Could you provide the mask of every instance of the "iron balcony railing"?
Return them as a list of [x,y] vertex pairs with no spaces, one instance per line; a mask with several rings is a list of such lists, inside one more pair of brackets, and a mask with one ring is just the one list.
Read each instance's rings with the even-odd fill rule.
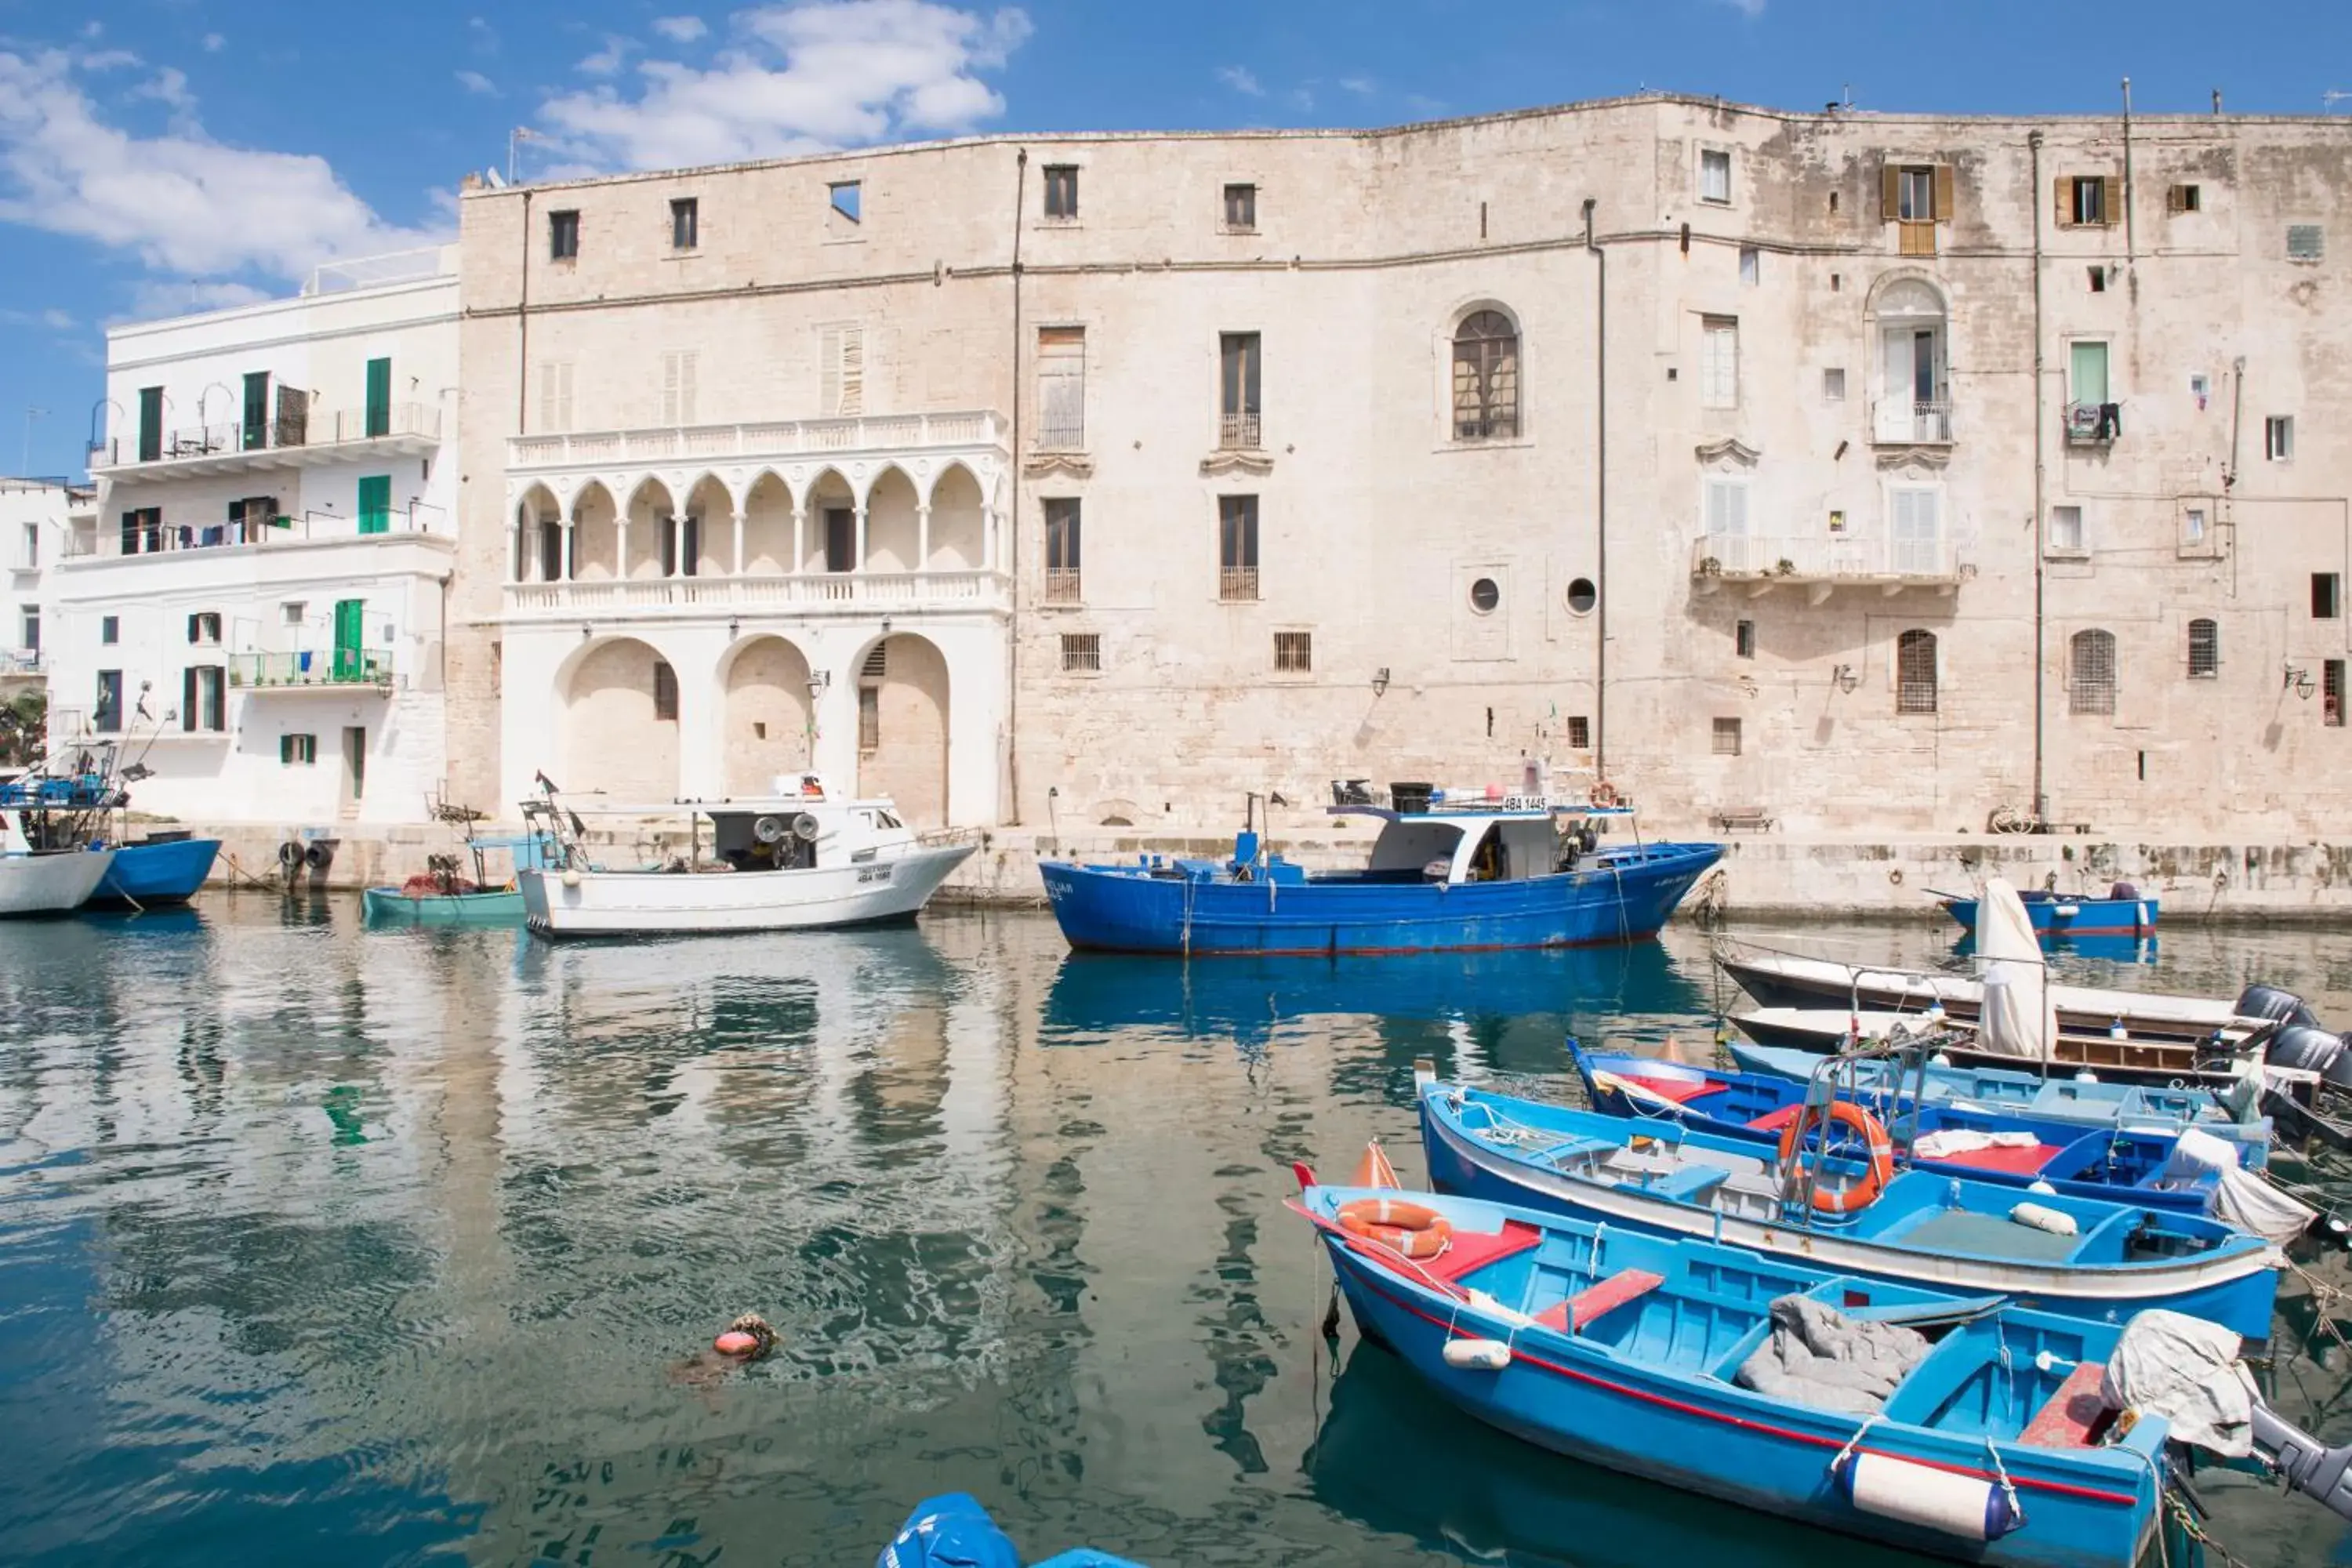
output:
[[1229,449],[1255,450],[1262,447],[1261,416],[1256,413],[1223,415],[1220,420],[1219,444],[1221,448]]
[[1050,604],[1076,604],[1082,599],[1081,570],[1077,568],[1047,568],[1045,574],[1044,601]]
[[154,440],[143,443],[137,437],[112,437],[89,447],[89,466],[95,470],[146,463],[215,459],[258,452],[331,447],[372,440],[399,438],[439,439],[440,416],[437,407],[418,403],[397,403],[369,408],[310,411],[253,422],[231,420],[176,427],[158,432]]
[[1957,582],[1968,574],[1950,541],[1942,537],[1900,539],[1855,535],[1802,536],[1702,534],[1694,542],[1691,570],[1693,577],[1761,581],[1781,580],[1794,584],[1849,581],[1905,581]]
[[1256,567],[1224,567],[1220,571],[1220,597],[1223,602],[1254,601],[1259,599],[1259,574]]
[[2065,405],[2063,411],[2063,431],[2066,444],[2075,446],[2110,446],[2120,434],[2121,419],[2120,405],[2111,402],[2074,402]]
[[1953,405],[1948,400],[1923,401],[1906,398],[1885,398],[1876,402],[1874,416],[1874,440],[1880,444],[1949,445],[1954,441]]
[[370,685],[383,687],[390,685],[394,671],[393,655],[389,648],[345,647],[326,650],[240,653],[228,656],[229,683],[234,688],[252,690]]

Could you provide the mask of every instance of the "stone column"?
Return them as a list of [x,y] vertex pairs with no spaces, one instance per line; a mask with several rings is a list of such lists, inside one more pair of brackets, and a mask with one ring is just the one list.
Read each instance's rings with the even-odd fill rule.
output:
[[510,545],[508,579],[509,584],[520,584],[529,581],[529,563],[525,557],[523,549],[524,532],[519,514],[510,523]]
[[628,519],[625,510],[617,510],[615,520],[616,552],[614,573],[615,581],[625,581],[629,574],[627,542],[628,539]]
[[739,510],[732,513],[732,575],[740,578],[745,572],[745,551],[746,514]]
[[562,525],[563,533],[562,558],[560,564],[563,580],[568,582],[577,579],[577,520],[576,515],[563,518]]
[[994,571],[997,555],[997,513],[992,505],[983,504],[981,514],[982,528],[982,570]]
[[866,571],[867,541],[867,509],[861,500],[855,508],[855,548],[854,571],[862,575]]
[[919,573],[927,571],[930,551],[930,527],[931,507],[927,501],[917,508],[918,533],[918,555],[913,569]]
[[804,538],[806,513],[804,506],[796,501],[793,510],[793,558],[787,569],[790,574],[799,574],[803,569],[805,558]]

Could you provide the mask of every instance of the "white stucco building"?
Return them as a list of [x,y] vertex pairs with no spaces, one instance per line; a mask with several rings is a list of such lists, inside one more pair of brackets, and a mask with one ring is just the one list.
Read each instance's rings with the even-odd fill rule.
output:
[[89,457],[98,495],[94,520],[50,572],[53,622],[44,632],[51,676],[53,749],[83,735],[118,736],[152,773],[134,791],[138,808],[194,821],[321,825],[423,820],[445,780],[443,674],[446,596],[456,552],[456,477],[440,457],[457,418],[458,282],[453,248],[321,268],[298,298],[110,330],[105,435]]
[[53,567],[66,553],[78,529],[89,527],[94,498],[90,489],[55,479],[0,478],[0,560],[5,560],[6,596],[0,608],[0,702],[46,683],[45,637],[53,616],[47,602]]

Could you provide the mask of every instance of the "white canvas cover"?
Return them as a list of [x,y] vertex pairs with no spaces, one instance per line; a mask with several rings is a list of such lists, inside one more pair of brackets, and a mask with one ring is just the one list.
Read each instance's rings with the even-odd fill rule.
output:
[[2033,1060],[2047,1060],[2057,1035],[2056,1016],[2039,941],[2015,888],[2000,878],[1988,879],[1978,907],[1977,952],[1983,963],[1983,996],[1979,1032],[1979,1047],[1986,1051]]
[[2191,1126],[2183,1131],[2158,1177],[2158,1184],[2171,1189],[2193,1185],[2207,1173],[2218,1173],[2219,1181],[2210,1207],[2214,1216],[2249,1233],[2283,1244],[2301,1235],[2317,1215],[2317,1211],[2273,1185],[2259,1173],[2241,1169],[2238,1146]]
[[2108,1407],[2165,1416],[2171,1423],[2171,1436],[2225,1458],[2246,1458],[2252,1451],[2252,1392],[2239,1365],[2240,1336],[2214,1324],[2168,1310],[2150,1310],[2136,1314],[2126,1326],[2105,1368],[2102,1394]]

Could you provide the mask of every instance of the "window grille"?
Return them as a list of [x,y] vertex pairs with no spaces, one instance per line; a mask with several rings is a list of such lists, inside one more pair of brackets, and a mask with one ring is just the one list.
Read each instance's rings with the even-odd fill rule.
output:
[[1275,668],[1277,672],[1309,672],[1312,668],[1312,647],[1311,633],[1301,631],[1275,633]]
[[2210,618],[2195,618],[2188,626],[2188,672],[2190,678],[2212,678],[2218,674],[2218,622]]
[[1736,717],[1717,717],[1713,720],[1712,748],[1714,754],[1734,756],[1741,755],[1742,742],[1742,721]]
[[1453,354],[1453,386],[1454,437],[1457,440],[1508,439],[1518,436],[1518,337],[1515,325],[1500,311],[1480,310],[1465,318],[1454,333]]
[[1100,634],[1064,634],[1060,639],[1061,668],[1066,672],[1097,672],[1101,669]]
[[1932,632],[1914,629],[1901,634],[1897,643],[1897,694],[1896,711],[1901,714],[1933,714],[1938,710],[1937,639]]
[[2095,629],[2075,633],[2071,641],[2070,712],[2080,715],[2112,715],[2116,712],[2116,674],[2115,637],[2108,631]]

